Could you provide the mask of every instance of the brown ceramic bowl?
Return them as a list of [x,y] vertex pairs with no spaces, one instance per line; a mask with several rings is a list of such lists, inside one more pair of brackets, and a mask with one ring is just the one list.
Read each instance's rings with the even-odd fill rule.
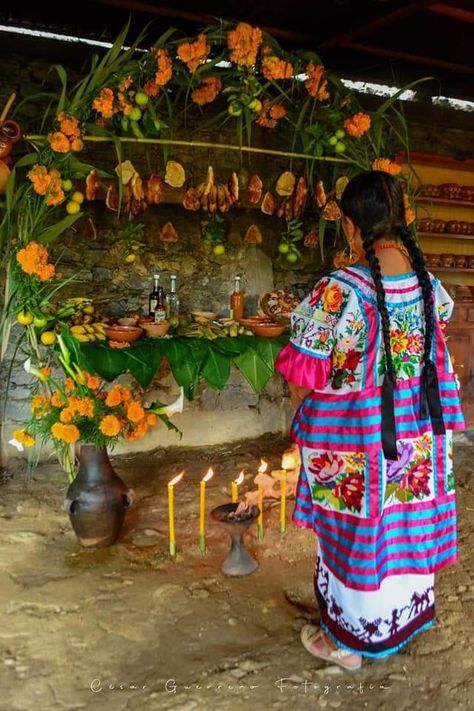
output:
[[170,328],[170,323],[167,321],[159,323],[141,323],[141,326],[145,332],[148,337],[161,337],[167,334]]
[[112,325],[114,326],[109,326],[104,330],[108,340],[132,343],[142,336],[143,328],[136,326],[132,326]]
[[275,324],[265,323],[260,323],[249,326],[250,328],[256,336],[273,338],[280,335],[285,331],[286,325]]
[[239,319],[238,320],[239,324],[245,326],[246,328],[250,328],[255,325],[258,325],[262,323],[268,323],[268,316],[262,316],[254,315],[256,316],[251,316]]

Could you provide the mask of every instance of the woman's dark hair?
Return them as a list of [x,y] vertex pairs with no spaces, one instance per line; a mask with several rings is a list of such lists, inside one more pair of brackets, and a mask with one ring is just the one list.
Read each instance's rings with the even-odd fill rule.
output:
[[389,174],[381,171],[372,171],[357,175],[347,185],[342,195],[341,206],[344,214],[350,218],[361,231],[364,248],[376,289],[376,297],[382,330],[386,364],[384,381],[382,387],[382,436],[384,453],[387,459],[397,459],[397,454],[393,399],[393,395],[396,379],[390,344],[390,321],[385,296],[380,265],[373,243],[382,236],[401,241],[407,250],[419,282],[423,299],[425,328],[421,380],[421,419],[431,418],[434,434],[440,434],[445,432],[442,415],[436,369],[431,357],[435,324],[432,283],[421,251],[406,224],[404,198],[400,181]]

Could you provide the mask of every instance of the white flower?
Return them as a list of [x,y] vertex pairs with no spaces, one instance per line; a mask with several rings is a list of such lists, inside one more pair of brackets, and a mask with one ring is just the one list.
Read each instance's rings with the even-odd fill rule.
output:
[[182,387],[180,389],[180,394],[176,400],[172,403],[159,408],[152,410],[157,414],[161,414],[170,417],[175,414],[183,412],[184,404],[184,391]]
[[28,358],[24,363],[23,368],[24,366],[24,370],[28,373],[31,373],[31,358]]

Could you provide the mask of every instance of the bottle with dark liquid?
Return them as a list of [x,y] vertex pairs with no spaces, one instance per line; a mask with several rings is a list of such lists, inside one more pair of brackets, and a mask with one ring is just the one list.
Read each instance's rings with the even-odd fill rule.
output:
[[235,276],[234,283],[234,290],[231,295],[230,300],[230,317],[236,320],[243,318],[244,312],[244,304],[245,306],[244,294],[241,292],[240,283],[241,276]]
[[160,284],[160,276],[156,273],[154,276],[154,284],[153,289],[149,296],[149,314],[153,319],[155,323],[160,323],[166,319],[165,298],[163,287]]

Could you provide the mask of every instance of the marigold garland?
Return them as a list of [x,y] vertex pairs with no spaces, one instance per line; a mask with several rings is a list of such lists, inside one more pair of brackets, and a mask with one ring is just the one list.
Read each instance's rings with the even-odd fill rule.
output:
[[177,55],[186,65],[192,75],[201,64],[206,60],[210,52],[210,48],[206,36],[201,33],[194,42],[186,42],[178,46]]
[[367,114],[365,114],[360,112],[344,120],[344,127],[348,135],[355,137],[360,137],[366,133],[369,129],[371,125],[371,117]]
[[221,79],[217,76],[212,76],[210,77],[204,78],[200,86],[192,92],[191,97],[193,102],[199,105],[210,103],[215,100],[221,90],[222,86]]
[[305,86],[309,94],[320,101],[324,101],[330,99],[330,94],[327,88],[327,81],[324,77],[324,66],[320,65],[315,66],[311,61],[307,66],[306,70],[307,78],[305,82]]
[[25,273],[36,276],[42,281],[46,281],[52,278],[55,274],[55,266],[48,263],[49,254],[46,248],[42,245],[36,242],[32,241],[25,247],[19,250],[16,255],[16,259]]
[[392,175],[399,175],[402,169],[401,166],[394,163],[387,158],[379,158],[374,160],[371,164],[372,170],[377,170],[381,171],[386,172]]
[[230,56],[231,61],[236,64],[242,66],[255,66],[258,50],[262,41],[262,32],[259,28],[249,25],[251,24],[240,22],[234,30],[228,31],[227,38],[228,47],[232,50]]

